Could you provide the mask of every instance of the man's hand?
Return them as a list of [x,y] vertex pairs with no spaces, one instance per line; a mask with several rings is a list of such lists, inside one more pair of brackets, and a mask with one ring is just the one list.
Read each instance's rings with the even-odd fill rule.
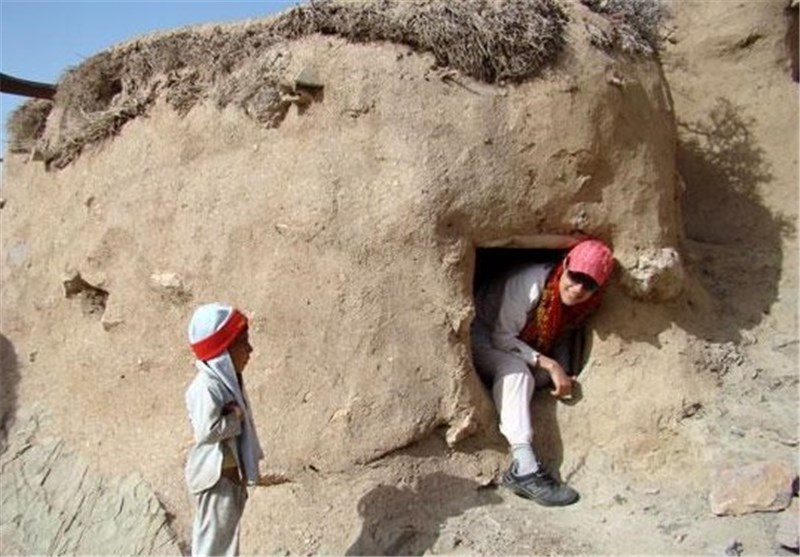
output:
[[548,372],[555,388],[549,392],[554,396],[558,398],[567,398],[571,396],[573,385],[576,381],[573,377],[568,376],[560,364],[556,360],[540,354],[539,359],[539,365]]
[[244,412],[240,406],[233,400],[222,407],[222,414],[226,415],[230,413],[233,413],[239,422],[243,421],[245,416]]
[[573,384],[576,382],[575,378],[568,376],[562,369],[557,373],[550,373],[551,379],[556,389],[550,391],[551,394],[558,398],[570,398],[572,393]]

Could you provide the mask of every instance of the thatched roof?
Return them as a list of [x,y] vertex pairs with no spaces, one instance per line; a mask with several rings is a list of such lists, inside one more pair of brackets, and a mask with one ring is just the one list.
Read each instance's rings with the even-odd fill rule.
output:
[[[567,15],[556,0],[402,0],[346,1],[322,0],[296,7],[273,18],[241,24],[192,27],[142,38],[113,48],[93,56],[65,73],[58,85],[55,104],[63,109],[57,136],[40,139],[48,112],[39,104],[25,104],[12,116],[9,126],[12,149],[27,150],[38,141],[37,149],[49,166],[63,167],[76,158],[85,146],[114,135],[129,120],[145,113],[158,97],[162,97],[180,113],[187,113],[198,101],[212,99],[220,108],[230,105],[238,106],[264,126],[277,126],[288,108],[276,61],[264,56],[269,48],[281,42],[314,34],[335,35],[356,42],[385,41],[407,45],[418,52],[432,52],[438,65],[453,68],[472,78],[490,83],[517,82],[532,78],[557,59],[565,44]],[[604,10],[606,6],[588,4],[591,9]]]

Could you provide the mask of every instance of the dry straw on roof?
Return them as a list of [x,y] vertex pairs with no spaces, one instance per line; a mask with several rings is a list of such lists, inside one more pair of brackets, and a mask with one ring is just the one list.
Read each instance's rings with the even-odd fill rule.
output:
[[31,99],[24,104],[16,108],[12,113],[7,124],[7,129],[10,137],[9,150],[13,152],[29,152],[33,150],[37,141],[44,133],[46,120],[53,106],[53,101],[42,99]]
[[275,23],[275,30],[283,36],[296,36],[310,31],[343,36],[354,41],[387,41],[409,45],[418,50],[432,52],[440,65],[453,67],[477,79],[489,82],[501,80],[522,80],[533,76],[556,57],[563,47],[566,16],[559,6],[552,0],[503,0],[499,2],[484,0],[435,0],[427,2],[400,2],[393,0],[382,0],[369,4],[339,4],[332,2],[320,2],[311,7],[291,11]]
[[591,32],[593,45],[610,50],[617,48],[625,52],[651,54],[657,50],[660,42],[659,31],[662,23],[668,16],[668,11],[662,0],[581,0],[581,2],[595,12],[616,18],[620,23],[613,28],[613,35],[607,35],[596,29]]
[[533,77],[556,58],[564,46],[567,17],[555,0],[437,0],[417,1],[379,0],[370,2],[319,1],[293,9],[273,19],[237,26],[187,29],[135,41],[101,53],[67,72],[59,84],[55,104],[63,108],[58,135],[43,147],[48,164],[62,168],[77,157],[84,146],[115,134],[126,121],[146,112],[155,99],[162,96],[178,111],[184,113],[202,99],[212,99],[220,107],[234,104],[265,126],[277,125],[287,107],[280,94],[280,60],[262,60],[269,47],[277,43],[316,33],[338,35],[354,42],[389,41],[432,53],[439,65],[452,67],[483,82],[518,81]]

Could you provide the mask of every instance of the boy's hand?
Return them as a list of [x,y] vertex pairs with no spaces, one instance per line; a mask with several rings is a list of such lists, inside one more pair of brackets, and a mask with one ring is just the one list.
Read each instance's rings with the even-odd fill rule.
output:
[[222,414],[225,415],[233,413],[238,421],[243,421],[245,415],[242,409],[235,401],[231,401],[222,407]]
[[277,485],[285,483],[292,481],[283,474],[279,472],[274,472],[272,473],[266,473],[260,475],[256,485],[263,486],[268,486]]

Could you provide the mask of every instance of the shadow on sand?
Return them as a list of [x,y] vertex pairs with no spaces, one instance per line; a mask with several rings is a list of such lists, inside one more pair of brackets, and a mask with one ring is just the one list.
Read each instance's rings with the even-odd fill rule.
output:
[[501,503],[502,499],[494,490],[484,489],[476,482],[443,473],[434,473],[421,478],[412,486],[378,485],[363,496],[358,503],[358,511],[363,520],[361,533],[344,555],[422,555],[436,543],[445,519],[459,515],[471,508]]

